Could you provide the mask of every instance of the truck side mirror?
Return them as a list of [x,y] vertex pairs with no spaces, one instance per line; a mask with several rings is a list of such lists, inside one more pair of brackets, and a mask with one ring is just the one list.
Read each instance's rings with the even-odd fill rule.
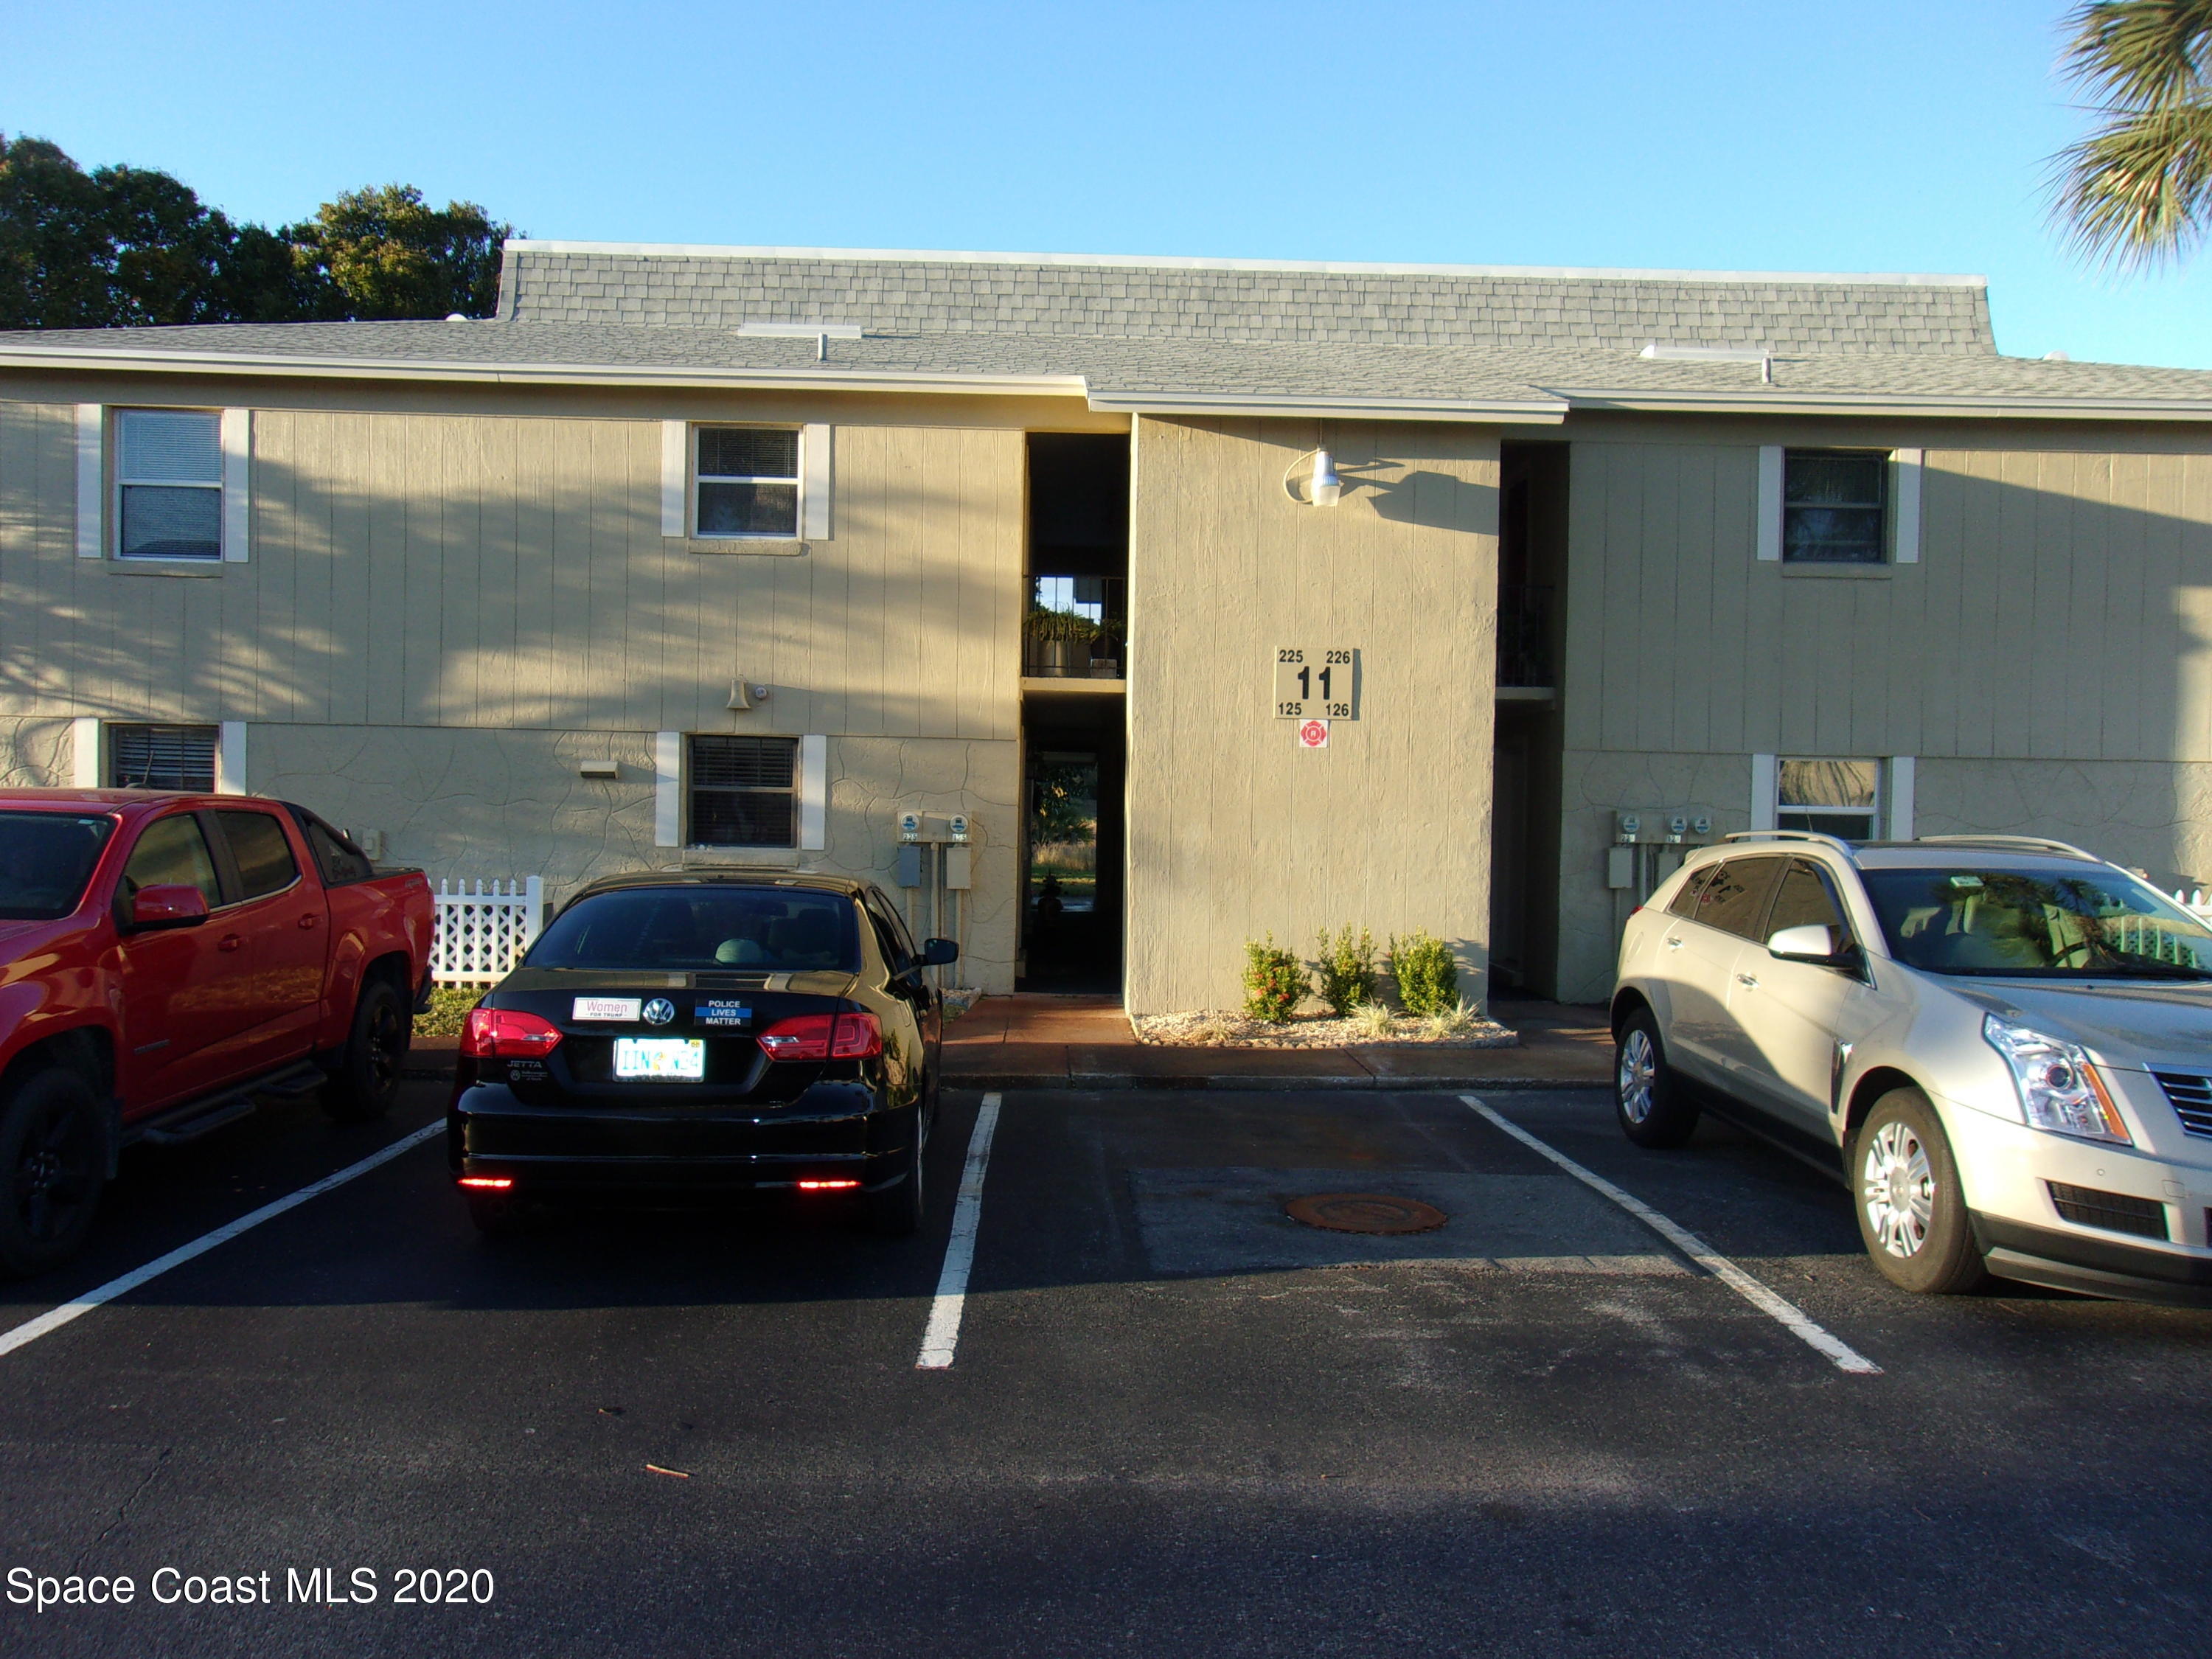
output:
[[139,888],[131,901],[129,927],[131,931],[155,931],[199,926],[208,920],[210,913],[204,895],[198,886],[189,884],[150,884]]

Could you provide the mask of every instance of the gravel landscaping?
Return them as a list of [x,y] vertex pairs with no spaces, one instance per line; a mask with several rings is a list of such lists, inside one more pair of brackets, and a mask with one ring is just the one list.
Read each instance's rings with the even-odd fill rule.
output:
[[1485,1048],[1518,1046],[1514,1030],[1480,1014],[1460,1013],[1424,1018],[1380,1010],[1370,1017],[1339,1018],[1326,1014],[1300,1014],[1282,1024],[1269,1024],[1239,1012],[1208,1011],[1133,1017],[1131,1023],[1139,1042],[1176,1047],[1334,1048],[1378,1044],[1425,1044]]

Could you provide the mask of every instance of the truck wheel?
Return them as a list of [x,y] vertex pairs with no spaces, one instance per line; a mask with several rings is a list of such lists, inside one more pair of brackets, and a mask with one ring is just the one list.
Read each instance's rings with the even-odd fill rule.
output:
[[1892,1091],[1877,1100],[1852,1140],[1851,1164],[1858,1198],[1857,1214],[1863,1243],[1877,1270],[1901,1289],[1924,1294],[1954,1294],[1974,1290],[1988,1278],[1968,1218],[1948,1139],[1927,1095],[1915,1087]]
[[35,1072],[9,1091],[0,1109],[0,1169],[9,1179],[6,1201],[0,1204],[0,1272],[27,1276],[52,1268],[76,1254],[89,1232],[104,1182],[104,1138],[94,1091],[78,1073],[61,1067]]
[[387,979],[380,977],[366,982],[359,992],[348,1041],[322,1094],[323,1107],[333,1120],[342,1122],[366,1121],[384,1116],[396,1098],[401,1079],[401,1067],[411,1038],[411,1024],[401,992]]

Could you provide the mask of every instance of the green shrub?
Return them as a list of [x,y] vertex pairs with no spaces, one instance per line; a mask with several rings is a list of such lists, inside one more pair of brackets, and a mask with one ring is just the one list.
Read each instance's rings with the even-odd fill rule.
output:
[[1275,946],[1271,932],[1263,941],[1247,940],[1246,950],[1248,961],[1243,981],[1247,993],[1244,1011],[1249,1017],[1265,1023],[1277,1024],[1287,1023],[1309,989],[1307,972],[1292,951]]
[[419,1037],[459,1036],[467,1015],[489,988],[482,986],[441,986],[434,988],[428,1009],[414,1018],[413,1035]]
[[1362,927],[1356,935],[1348,924],[1333,935],[1324,928],[1317,937],[1317,957],[1314,964],[1317,994],[1337,1017],[1348,1017],[1354,1009],[1374,1000],[1377,972],[1376,946],[1369,931]]
[[1408,1013],[1419,1017],[1438,1014],[1456,1009],[1459,999],[1456,962],[1448,945],[1419,930],[1402,940],[1392,936],[1389,945],[1390,969],[1397,986],[1400,1002]]

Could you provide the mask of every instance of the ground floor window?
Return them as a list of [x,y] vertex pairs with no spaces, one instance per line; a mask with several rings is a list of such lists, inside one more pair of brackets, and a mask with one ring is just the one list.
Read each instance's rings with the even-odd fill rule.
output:
[[215,790],[218,728],[214,726],[155,725],[112,725],[106,727],[109,787],[146,788],[211,793]]
[[1823,833],[1851,842],[1879,838],[1881,763],[1875,759],[1779,758],[1777,771],[1776,828]]
[[688,842],[697,846],[791,847],[797,846],[798,738],[698,734],[689,738],[690,822]]

